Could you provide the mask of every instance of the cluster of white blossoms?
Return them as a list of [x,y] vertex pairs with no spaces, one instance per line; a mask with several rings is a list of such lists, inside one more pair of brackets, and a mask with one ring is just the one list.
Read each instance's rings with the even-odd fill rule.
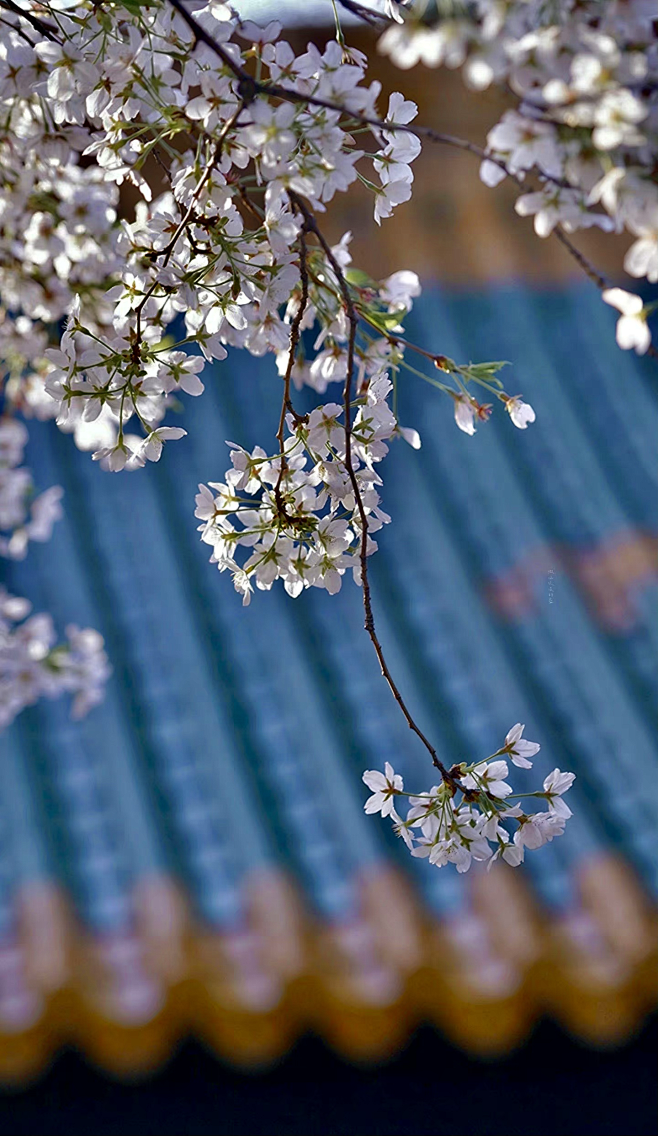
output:
[[[273,351],[283,372],[290,343],[291,310],[299,300],[304,210],[323,211],[333,196],[359,181],[371,189],[378,223],[411,195],[413,163],[421,143],[410,127],[418,108],[399,93],[391,95],[384,118],[378,118],[379,82],[365,83],[367,57],[334,41],[322,52],[313,45],[297,57],[274,21],[264,29],[240,18],[226,2],[93,5],[87,2],[26,7],[26,19],[6,10],[0,57],[0,98],[4,112],[0,146],[3,198],[0,210],[0,300],[4,325],[22,322],[14,347],[13,403],[24,411],[51,415],[110,470],[133,469],[160,456],[164,442],[185,436],[181,428],[162,425],[168,407],[179,394],[200,395],[204,389],[200,375],[207,360],[222,360],[230,346],[258,355]],[[307,249],[310,298],[301,329],[319,323],[313,359],[295,359],[292,379],[321,390],[346,377],[349,339],[343,294],[321,243]],[[383,319],[386,309],[399,317],[420,288],[413,273],[398,273],[377,290],[357,279],[349,283],[360,322],[370,338],[360,353],[385,357],[400,319]],[[58,349],[45,348],[38,330],[67,314],[69,322]],[[119,210],[120,187],[129,181],[141,200]],[[339,249],[334,253],[341,268],[349,262]],[[396,343],[398,366],[404,348]]]
[[[233,445],[231,451],[232,466],[223,484],[199,485],[196,516],[201,519],[202,540],[213,547],[212,560],[221,571],[229,569],[245,604],[249,603],[254,578],[258,589],[269,590],[276,579],[282,579],[287,593],[297,597],[304,587],[317,586],[333,594],[340,590],[342,576],[350,568],[360,583],[363,522],[354,488],[346,467],[346,439],[341,405],[329,402],[302,418],[287,415],[288,436],[282,454],[270,458],[259,446],[251,453]],[[396,421],[386,401],[392,385],[384,374],[368,380],[351,427],[351,463],[367,525],[366,556],[378,547],[370,535],[391,519],[381,510],[377,487],[382,482],[373,467],[389,451],[386,442],[396,430]],[[236,558],[239,549],[249,551],[242,565]],[[257,504],[248,498],[258,495]]]
[[[658,283],[658,186],[655,175],[658,146],[658,14],[654,0],[480,0],[436,4],[427,0],[390,1],[389,12],[395,20],[380,39],[380,49],[404,69],[420,61],[430,66],[462,67],[466,84],[478,91],[502,83],[518,101],[517,107],[506,111],[487,136],[488,157],[481,163],[481,180],[493,187],[510,174],[520,184],[532,173],[539,184],[517,198],[516,209],[521,216],[533,216],[536,234],[546,238],[558,225],[569,234],[594,225],[606,231],[627,232],[634,238],[623,263],[629,276]],[[631,300],[615,295],[607,300],[622,312],[618,344],[644,354],[650,345],[650,336],[641,298],[630,293]]]
[[0,556],[21,560],[26,554],[29,541],[46,541],[50,539],[53,525],[62,515],[60,501],[63,492],[59,486],[54,486],[35,496],[31,470],[22,464],[24,448],[28,439],[28,431],[23,423],[13,418],[0,419]]
[[[354,125],[353,113],[375,117],[380,84],[363,85],[366,57],[330,42],[323,54],[312,45],[298,58],[280,37],[280,24],[262,29],[236,18],[229,5],[213,1],[209,6],[189,5],[195,22],[211,36],[227,60],[203,44],[172,6],[161,3],[128,10],[121,5],[66,4],[66,11],[37,8],[51,32],[40,39],[33,26],[15,17],[0,50],[0,94],[6,116],[0,134],[0,166],[5,186],[0,253],[0,297],[6,310],[33,321],[53,321],[68,313],[68,326],[59,349],[25,354],[27,388],[40,376],[60,426],[70,430],[95,422],[98,428],[81,432],[84,442],[96,436],[104,442],[93,455],[114,471],[158,459],[164,441],[183,436],[184,431],[161,426],[167,406],[178,393],[201,394],[204,361],[225,359],[227,346],[245,348],[255,355],[286,350],[291,332],[282,314],[300,282],[299,234],[303,221],[294,194],[317,211],[361,177],[373,190],[378,221],[411,195],[411,163],[421,148],[416,137],[371,128],[369,149],[358,149],[348,127]],[[346,349],[334,327],[338,305],[331,296],[314,308],[322,324],[323,347],[308,378],[313,385],[345,374]],[[262,83],[284,85],[296,101],[256,95],[240,72],[249,65]],[[142,197],[131,219],[117,218],[118,186],[130,180]],[[417,107],[395,93],[389,101],[387,121],[409,123]],[[337,103],[341,111],[306,104],[306,96]],[[166,330],[176,320],[179,343]],[[358,170],[368,163],[369,178]]]
[[[536,849],[562,834],[571,811],[562,798],[575,779],[575,775],[555,769],[544,779],[542,790],[516,795],[506,780],[509,771],[506,759],[525,770],[532,766],[530,758],[540,750],[539,744],[522,739],[524,726],[518,722],[507,734],[504,745],[488,759],[470,764],[463,762],[453,766],[436,786],[421,794],[405,793],[403,779],[387,761],[384,773],[366,770],[362,779],[373,792],[364,805],[367,814],[380,813],[391,818],[395,833],[402,838],[414,857],[428,857],[431,864],[441,867],[451,862],[460,873],[467,871],[473,861],[487,861],[490,867],[498,858],[515,867],[523,862],[526,848]],[[519,803],[520,799],[538,799],[547,802],[547,810],[526,813]],[[397,813],[396,802],[406,796],[409,804],[405,820]]]
[[[459,363],[407,340],[403,322],[421,288],[415,273],[403,270],[380,282],[351,265],[348,233],[332,248],[316,221],[333,197],[360,183],[371,195],[377,224],[410,198],[423,129],[414,125],[417,107],[397,91],[380,107],[381,84],[367,79],[367,57],[347,46],[339,26],[336,41],[295,54],[275,20],[263,28],[240,18],[240,0],[0,0],[0,553],[21,558],[30,540],[46,540],[61,508],[57,486],[37,495],[22,459],[26,429],[17,416],[51,418],[110,472],[135,470],[161,457],[165,443],[186,437],[186,430],[165,420],[182,395],[202,396],[204,366],[219,366],[232,348],[274,357],[273,376],[283,395],[275,447],[230,445],[231,466],[221,482],[200,485],[196,513],[218,569],[229,571],[244,602],[279,579],[293,597],[310,585],[337,592],[348,569],[363,590],[366,625],[385,675],[410,725],[416,728],[389,674],[375,630],[366,568],[376,532],[390,518],[381,510],[379,464],[396,434],[417,449],[419,434],[399,423],[392,394],[406,367],[450,396],[458,429],[471,436],[493,407],[474,398],[476,388],[502,403],[515,427],[525,429],[535,418],[532,407],[502,387],[499,363]],[[655,5],[641,0],[483,0],[435,5],[427,0],[371,0],[391,24],[379,43],[403,68],[417,62],[463,66],[471,87],[505,83],[519,101],[491,131],[480,174],[489,185],[509,175],[524,187],[517,212],[534,216],[537,233],[565,235],[587,226],[630,231],[635,239],[624,264],[632,276],[658,282],[657,88]],[[568,811],[559,798],[574,778],[556,770],[543,784],[549,812],[527,815],[510,802],[505,756],[522,766],[535,749],[516,726],[490,761],[444,769],[431,748],[443,784],[413,799],[402,822],[392,804],[404,787],[392,770],[364,775],[375,792],[366,810],[389,813],[412,851],[437,863],[501,857],[512,863],[561,831]],[[108,670],[100,635],[70,628],[68,645],[56,646],[53,621],[3,593],[0,621],[0,727],[41,694],[73,691],[75,714],[97,702]],[[648,304],[590,272],[620,315],[619,345],[649,351]],[[294,407],[294,391],[303,386],[321,397],[334,382],[341,395],[301,415]],[[431,378],[407,363],[411,350],[433,369]],[[478,148],[430,131],[434,141]]]
[[[303,271],[311,276],[304,326],[321,323],[313,360],[296,359],[292,380],[321,390],[347,376],[348,332],[335,272],[317,243],[300,262],[300,234],[304,221],[295,194],[316,212],[360,177],[372,187],[378,221],[411,194],[411,163],[421,148],[416,138],[372,129],[362,150],[350,132],[356,114],[375,117],[380,84],[364,85],[366,58],[331,41],[322,53],[312,45],[298,57],[279,37],[281,28],[241,22],[227,3],[189,4],[196,30],[168,3],[145,5],[70,3],[2,5],[0,121],[0,552],[22,557],[30,540],[46,540],[60,511],[58,486],[35,496],[31,474],[21,463],[27,432],[17,415],[52,418],[109,470],[133,469],[160,458],[164,443],[185,436],[185,429],[163,423],[167,409],[180,394],[198,396],[204,389],[200,375],[207,360],[221,361],[229,348],[286,354]],[[44,615],[3,636],[5,722],[39,692],[52,693],[77,674],[54,643],[52,622]],[[361,305],[399,331],[405,295],[419,292],[416,276],[400,274],[372,296],[361,287]],[[343,567],[333,548],[357,539],[332,515],[330,551],[328,521],[318,521],[317,545],[332,559],[332,572],[323,561],[315,569],[329,588]],[[292,454],[280,486],[284,517],[301,512],[291,470],[301,479],[299,458]],[[371,527],[375,526],[377,478],[371,468],[358,472]],[[359,344],[359,366],[364,376],[378,369],[387,341],[380,335],[383,353],[370,344]],[[408,123],[416,113],[415,105],[394,94],[388,104],[389,121]],[[250,87],[245,67],[263,83],[284,85],[294,98],[271,97]],[[361,412],[362,461],[378,460],[376,440]],[[335,470],[328,470],[334,500],[350,505]],[[312,567],[304,544],[297,569],[309,581]],[[258,509],[261,541],[267,542],[265,500]],[[306,95],[338,104],[335,110],[307,104]],[[276,557],[284,553],[276,526],[270,526]],[[345,241],[334,253],[341,267],[349,263]],[[138,204],[119,196],[130,182]],[[391,415],[379,409],[378,438]],[[217,48],[199,42],[200,28]],[[262,584],[267,571],[259,565],[256,578]],[[93,669],[100,688],[104,667]],[[52,341],[63,318],[65,332]],[[32,669],[25,669],[26,642]]]
[[[67,642],[58,643],[52,617],[42,613],[29,616],[31,605],[26,599],[10,595],[0,586],[0,730],[6,727],[23,708],[36,702],[41,696],[55,697],[65,693],[73,694],[72,715],[78,719],[103,697],[104,685],[110,671],[101,636],[92,629],[80,629],[73,625],[66,628]],[[60,486],[52,486],[36,496],[30,468],[22,464],[28,433],[24,423],[12,417],[2,417],[0,421],[0,558],[21,559],[26,555],[29,541],[49,541],[54,523],[62,516]]]
[[0,729],[6,727],[23,708],[34,703],[42,696],[53,698],[65,693],[73,695],[72,716],[78,719],[103,698],[104,686],[110,671],[101,636],[92,629],[80,629],[72,624],[66,628],[66,642],[58,643],[52,619],[45,613],[29,615],[32,605],[25,599],[9,595],[4,589],[0,589]]

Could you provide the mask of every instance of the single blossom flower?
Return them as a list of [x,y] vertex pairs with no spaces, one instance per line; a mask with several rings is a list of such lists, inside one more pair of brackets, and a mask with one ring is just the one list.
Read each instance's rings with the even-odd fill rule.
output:
[[459,429],[471,436],[476,432],[475,422],[477,415],[477,404],[474,399],[462,394],[454,397],[454,415],[456,423]]
[[533,814],[526,818],[521,818],[521,826],[515,836],[520,844],[530,849],[538,849],[558,836],[563,834],[567,817],[553,812],[542,812],[544,813]]
[[143,442],[138,453],[140,458],[152,461],[159,461],[162,453],[163,445],[166,441],[179,439],[186,435],[187,432],[181,428],[163,426],[152,431]]
[[567,819],[572,815],[571,810],[561,798],[563,794],[569,790],[575,779],[575,773],[562,773],[557,767],[546,777],[543,783],[544,791],[547,795],[550,812]]
[[651,334],[647,324],[643,301],[640,296],[628,292],[620,288],[613,288],[602,291],[602,299],[608,304],[616,308],[621,314],[616,327],[616,339],[620,348],[629,350],[634,349],[636,353],[641,355],[647,352],[651,343]]
[[369,814],[380,812],[385,817],[392,814],[394,807],[394,796],[403,791],[404,786],[402,777],[395,773],[390,763],[386,761],[384,774],[378,771],[372,770],[365,771],[362,778],[364,782],[373,792],[364,805],[365,812]]
[[498,798],[504,798],[512,794],[512,787],[503,780],[508,774],[508,767],[505,761],[499,760],[498,761],[478,763],[474,768],[472,774],[467,775],[464,779],[464,783],[467,788],[482,790],[489,793]]
[[514,425],[520,429],[526,429],[528,425],[534,422],[536,417],[534,409],[529,404],[525,402],[518,396],[506,398],[505,406]]
[[514,765],[523,768],[532,768],[532,762],[528,759],[536,754],[540,749],[540,744],[531,742],[521,737],[525,728],[525,724],[517,723],[511,729],[506,736],[504,749],[509,755]]

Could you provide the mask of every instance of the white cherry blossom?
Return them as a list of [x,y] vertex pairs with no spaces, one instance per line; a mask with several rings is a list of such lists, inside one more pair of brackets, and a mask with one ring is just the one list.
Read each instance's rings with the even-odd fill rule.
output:
[[[489,861],[489,866],[500,858],[514,868],[524,862],[526,848],[534,850],[563,833],[571,811],[562,798],[575,779],[574,774],[553,770],[544,780],[542,790],[518,795],[506,780],[509,771],[507,763],[500,755],[509,755],[516,764],[527,769],[532,764],[524,754],[535,755],[540,745],[523,740],[523,725],[518,723],[507,733],[505,746],[489,759],[455,765],[449,770],[440,765],[442,781],[422,794],[405,794],[402,780],[387,762],[384,774],[367,770],[362,779],[374,793],[366,802],[365,811],[390,816],[395,834],[402,838],[413,857],[427,859],[430,865],[438,867],[453,864],[459,873],[466,872],[474,861]],[[526,813],[521,804],[527,798],[541,798],[549,804],[546,812]],[[400,805],[393,803],[396,796],[407,796],[409,804],[405,818],[399,814]]]
[[477,416],[477,408],[474,400],[464,395],[455,396],[454,403],[454,413],[455,421],[460,430],[471,436],[476,432],[476,428],[475,424]]
[[491,762],[483,762],[475,765],[472,773],[465,777],[463,783],[467,788],[482,790],[491,794],[496,797],[503,798],[509,796],[512,791],[511,786],[505,782],[504,778],[508,776],[508,767],[505,761],[500,760]]
[[562,773],[557,767],[545,779],[543,783],[544,790],[547,796],[550,811],[566,819],[572,815],[571,811],[561,797],[572,785],[576,775],[572,773]]
[[521,827],[515,835],[518,839],[519,844],[534,851],[550,841],[564,833],[566,818],[554,812],[544,812],[531,815],[522,819]]
[[[368,601],[367,563],[378,547],[375,536],[391,519],[384,510],[383,464],[391,444],[421,445],[418,432],[397,420],[397,393],[411,349],[433,373],[420,372],[452,400],[456,426],[470,436],[493,408],[472,396],[482,387],[504,405],[517,429],[536,421],[533,407],[501,387],[499,363],[459,363],[407,339],[404,322],[421,287],[416,274],[402,268],[379,282],[351,263],[350,233],[330,248],[317,220],[335,196],[359,184],[371,196],[378,225],[413,196],[413,168],[428,132],[415,126],[417,106],[396,90],[383,109],[379,82],[368,79],[366,55],[337,40],[296,53],[276,20],[264,27],[240,18],[240,3],[184,4],[183,15],[166,2],[101,7],[73,0],[25,1],[25,14],[5,4],[0,55],[0,175],[3,187],[0,215],[0,555],[22,557],[33,540],[47,540],[61,512],[60,487],[36,487],[22,457],[27,436],[21,417],[50,418],[109,472],[133,471],[162,458],[164,443],[187,438],[169,417],[204,392],[203,366],[213,360],[220,381],[229,351],[272,356],[272,379],[283,396],[277,434],[248,448],[229,442],[228,470],[200,488],[195,503],[201,539],[246,605],[257,592],[281,585],[292,598],[311,586],[336,593],[350,573]],[[642,1],[548,5],[541,0],[481,0],[446,13],[420,0],[386,1],[381,7],[389,22],[379,47],[404,69],[413,65],[460,67],[471,90],[501,84],[512,103],[488,132],[486,148],[445,135],[441,140],[480,155],[482,180],[492,187],[508,177],[518,190],[515,208],[543,238],[555,232],[564,244],[586,227],[629,234],[624,270],[635,279],[658,282],[658,223],[655,7]],[[363,775],[372,792],[365,811],[387,814],[412,855],[465,872],[474,861],[522,863],[526,852],[560,835],[571,812],[562,797],[575,777],[554,769],[538,792],[517,796],[508,781],[508,762],[528,770],[540,744],[524,740],[520,722],[491,757],[443,768],[439,784],[410,797],[406,818],[400,815],[403,780],[390,766]],[[60,646],[49,615],[30,615],[27,600],[0,595],[0,727],[34,699],[69,691],[80,714],[99,699],[109,669],[98,633],[71,627]],[[618,309],[617,343],[642,355],[652,350],[647,319],[655,305],[621,288],[607,289],[594,267],[603,301]],[[547,812],[524,813],[525,796],[547,803]],[[305,385],[307,401],[302,414],[294,395]]]
[[513,423],[518,429],[526,429],[528,425],[534,422],[536,418],[535,412],[531,405],[526,403],[517,395],[506,400],[505,407],[508,412]]
[[617,322],[616,333],[616,339],[619,346],[623,349],[634,349],[638,355],[645,354],[651,343],[651,334],[647,324],[644,309],[644,304],[640,296],[628,292],[620,288],[611,288],[603,291],[602,296],[604,301],[618,310],[621,314]]
[[531,742],[522,737],[525,728],[524,724],[516,723],[506,735],[503,751],[508,753],[512,763],[521,768],[532,768],[532,763],[529,759],[534,756],[540,749],[540,743]]
[[[370,814],[381,812],[383,817],[391,815],[394,811],[394,797],[403,791],[404,787],[402,776],[396,774],[390,763],[386,761],[383,774],[375,770],[368,770],[364,772],[362,779],[373,792],[364,805],[365,812]],[[396,823],[400,822],[396,813]]]
[[145,459],[151,461],[159,461],[162,454],[163,446],[166,441],[178,439],[186,435],[187,432],[181,428],[169,427],[159,427],[148,435],[142,444],[138,452],[138,458]]

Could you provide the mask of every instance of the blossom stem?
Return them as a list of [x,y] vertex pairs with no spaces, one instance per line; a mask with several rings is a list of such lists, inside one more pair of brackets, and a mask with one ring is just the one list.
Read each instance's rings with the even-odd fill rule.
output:
[[557,225],[553,231],[556,237],[582,269],[590,280],[601,290],[611,287],[610,281],[596,269],[575,245],[571,241],[564,231],[561,225]]

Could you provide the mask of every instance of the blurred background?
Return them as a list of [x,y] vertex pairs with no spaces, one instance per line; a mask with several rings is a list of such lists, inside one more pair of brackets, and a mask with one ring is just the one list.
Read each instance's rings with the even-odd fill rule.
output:
[[[39,485],[63,485],[67,512],[50,542],[7,568],[7,586],[67,622],[100,628],[114,669],[105,702],[78,724],[58,702],[25,711],[1,740],[4,773],[0,790],[0,1127],[4,1132],[293,1133],[654,1133],[656,902],[658,882],[654,816],[658,526],[654,445],[658,413],[655,364],[616,349],[613,314],[557,241],[541,241],[513,211],[513,192],[480,185],[476,158],[428,144],[415,164],[415,196],[378,230],[368,193],[337,197],[324,227],[333,240],[351,229],[354,262],[375,277],[415,268],[425,288],[405,326],[409,339],[459,360],[510,359],[505,386],[534,405],[538,422],[523,433],[499,413],[471,439],[456,429],[448,400],[411,374],[399,384],[399,419],[422,433],[420,452],[396,442],[384,467],[384,506],[394,517],[371,564],[378,626],[392,670],[446,763],[493,753],[515,721],[543,745],[534,767],[542,778],[555,766],[577,772],[566,835],[518,868],[458,875],[411,858],[380,821],[363,815],[362,771],[390,760],[412,786],[428,786],[429,767],[388,693],[363,628],[359,592],[346,577],[341,595],[258,593],[248,610],[208,560],[192,511],[197,483],[224,475],[227,437],[250,448],[276,431],[279,392],[273,361],[232,354],[206,378],[204,398],[184,403],[186,439],[139,475],[108,476],[50,425],[34,423],[28,459]],[[395,70],[377,55],[367,29],[353,27],[348,42],[371,53],[373,76],[419,102],[419,121],[481,143],[506,106],[502,94],[469,95],[457,73]],[[576,243],[617,281],[625,242],[584,234]],[[295,48],[331,37],[329,26],[290,29]],[[281,17],[286,5],[254,5],[261,15]]]

